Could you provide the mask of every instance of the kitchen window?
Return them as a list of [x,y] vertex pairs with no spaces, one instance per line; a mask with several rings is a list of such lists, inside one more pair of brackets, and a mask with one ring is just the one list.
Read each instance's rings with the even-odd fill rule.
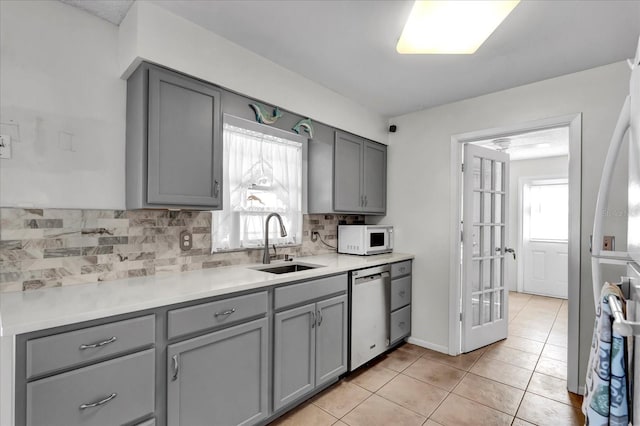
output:
[[231,250],[259,248],[264,246],[265,220],[268,214],[275,212],[280,214],[288,233],[287,237],[281,237],[273,220],[269,232],[269,242],[278,246],[299,245],[302,241],[302,218],[306,180],[304,175],[306,156],[306,138],[268,126],[235,117],[225,115],[223,130],[224,153],[223,158],[223,210],[212,212],[212,252]]

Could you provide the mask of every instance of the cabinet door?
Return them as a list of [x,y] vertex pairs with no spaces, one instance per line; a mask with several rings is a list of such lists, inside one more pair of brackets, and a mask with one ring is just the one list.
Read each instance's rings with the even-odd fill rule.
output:
[[316,357],[316,387],[338,376],[347,370],[347,325],[348,321],[347,306],[347,295],[343,295],[326,300],[317,303]]
[[32,382],[27,385],[26,404],[26,426],[95,426],[124,424],[153,413],[155,404],[155,349],[150,349],[145,351],[107,361]]
[[149,69],[148,163],[147,202],[151,204],[221,207],[222,169],[222,146],[220,93],[211,86],[168,71]]
[[362,152],[364,140],[351,135],[345,134],[337,131],[335,136],[334,159],[334,210],[342,212],[358,212],[362,211],[363,198],[362,197]]
[[386,163],[387,165],[386,155],[387,147],[381,144],[376,143],[366,142],[364,146],[364,211],[371,213],[384,213],[386,210]]
[[274,315],[274,411],[314,389],[315,385],[315,323],[315,303],[303,306],[278,313]]
[[268,348],[268,320],[264,318],[168,346],[167,355],[167,425],[252,425],[268,416],[268,366],[267,362]]

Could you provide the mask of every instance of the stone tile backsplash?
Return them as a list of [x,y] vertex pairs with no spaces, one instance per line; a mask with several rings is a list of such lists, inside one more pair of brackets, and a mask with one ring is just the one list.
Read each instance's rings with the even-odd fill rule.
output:
[[[146,275],[179,273],[198,269],[261,262],[262,250],[253,250],[219,253],[211,253],[211,216],[210,212],[151,210],[131,211],[109,210],[33,209],[0,208],[0,293],[112,280]],[[278,249],[278,254],[301,256],[336,252],[318,241],[310,241],[311,231],[317,231],[326,242],[334,247],[337,243],[337,225],[340,220],[355,224],[364,220],[363,216],[304,215],[303,245]],[[180,232],[186,229],[193,234],[193,245],[191,251],[181,252],[178,240]]]

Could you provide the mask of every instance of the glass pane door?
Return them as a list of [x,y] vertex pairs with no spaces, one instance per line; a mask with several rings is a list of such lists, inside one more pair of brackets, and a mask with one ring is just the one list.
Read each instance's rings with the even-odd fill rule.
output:
[[504,252],[505,246],[508,193],[509,159],[507,154],[489,149],[466,144],[464,163],[471,166],[464,176],[463,225],[463,289],[462,293],[463,321],[463,351],[467,352],[505,338],[507,330],[506,312],[508,296],[504,280],[505,271]]

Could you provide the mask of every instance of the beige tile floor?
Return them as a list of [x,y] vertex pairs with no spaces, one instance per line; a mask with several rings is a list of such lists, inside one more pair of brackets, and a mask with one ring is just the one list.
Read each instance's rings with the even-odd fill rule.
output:
[[509,293],[509,337],[505,340],[467,354],[453,357],[406,343],[371,366],[344,379],[273,423],[278,426],[336,426],[442,425],[446,426],[481,425],[583,425],[584,421],[580,408],[582,397],[566,392],[566,368],[567,302],[563,300],[515,293]]

